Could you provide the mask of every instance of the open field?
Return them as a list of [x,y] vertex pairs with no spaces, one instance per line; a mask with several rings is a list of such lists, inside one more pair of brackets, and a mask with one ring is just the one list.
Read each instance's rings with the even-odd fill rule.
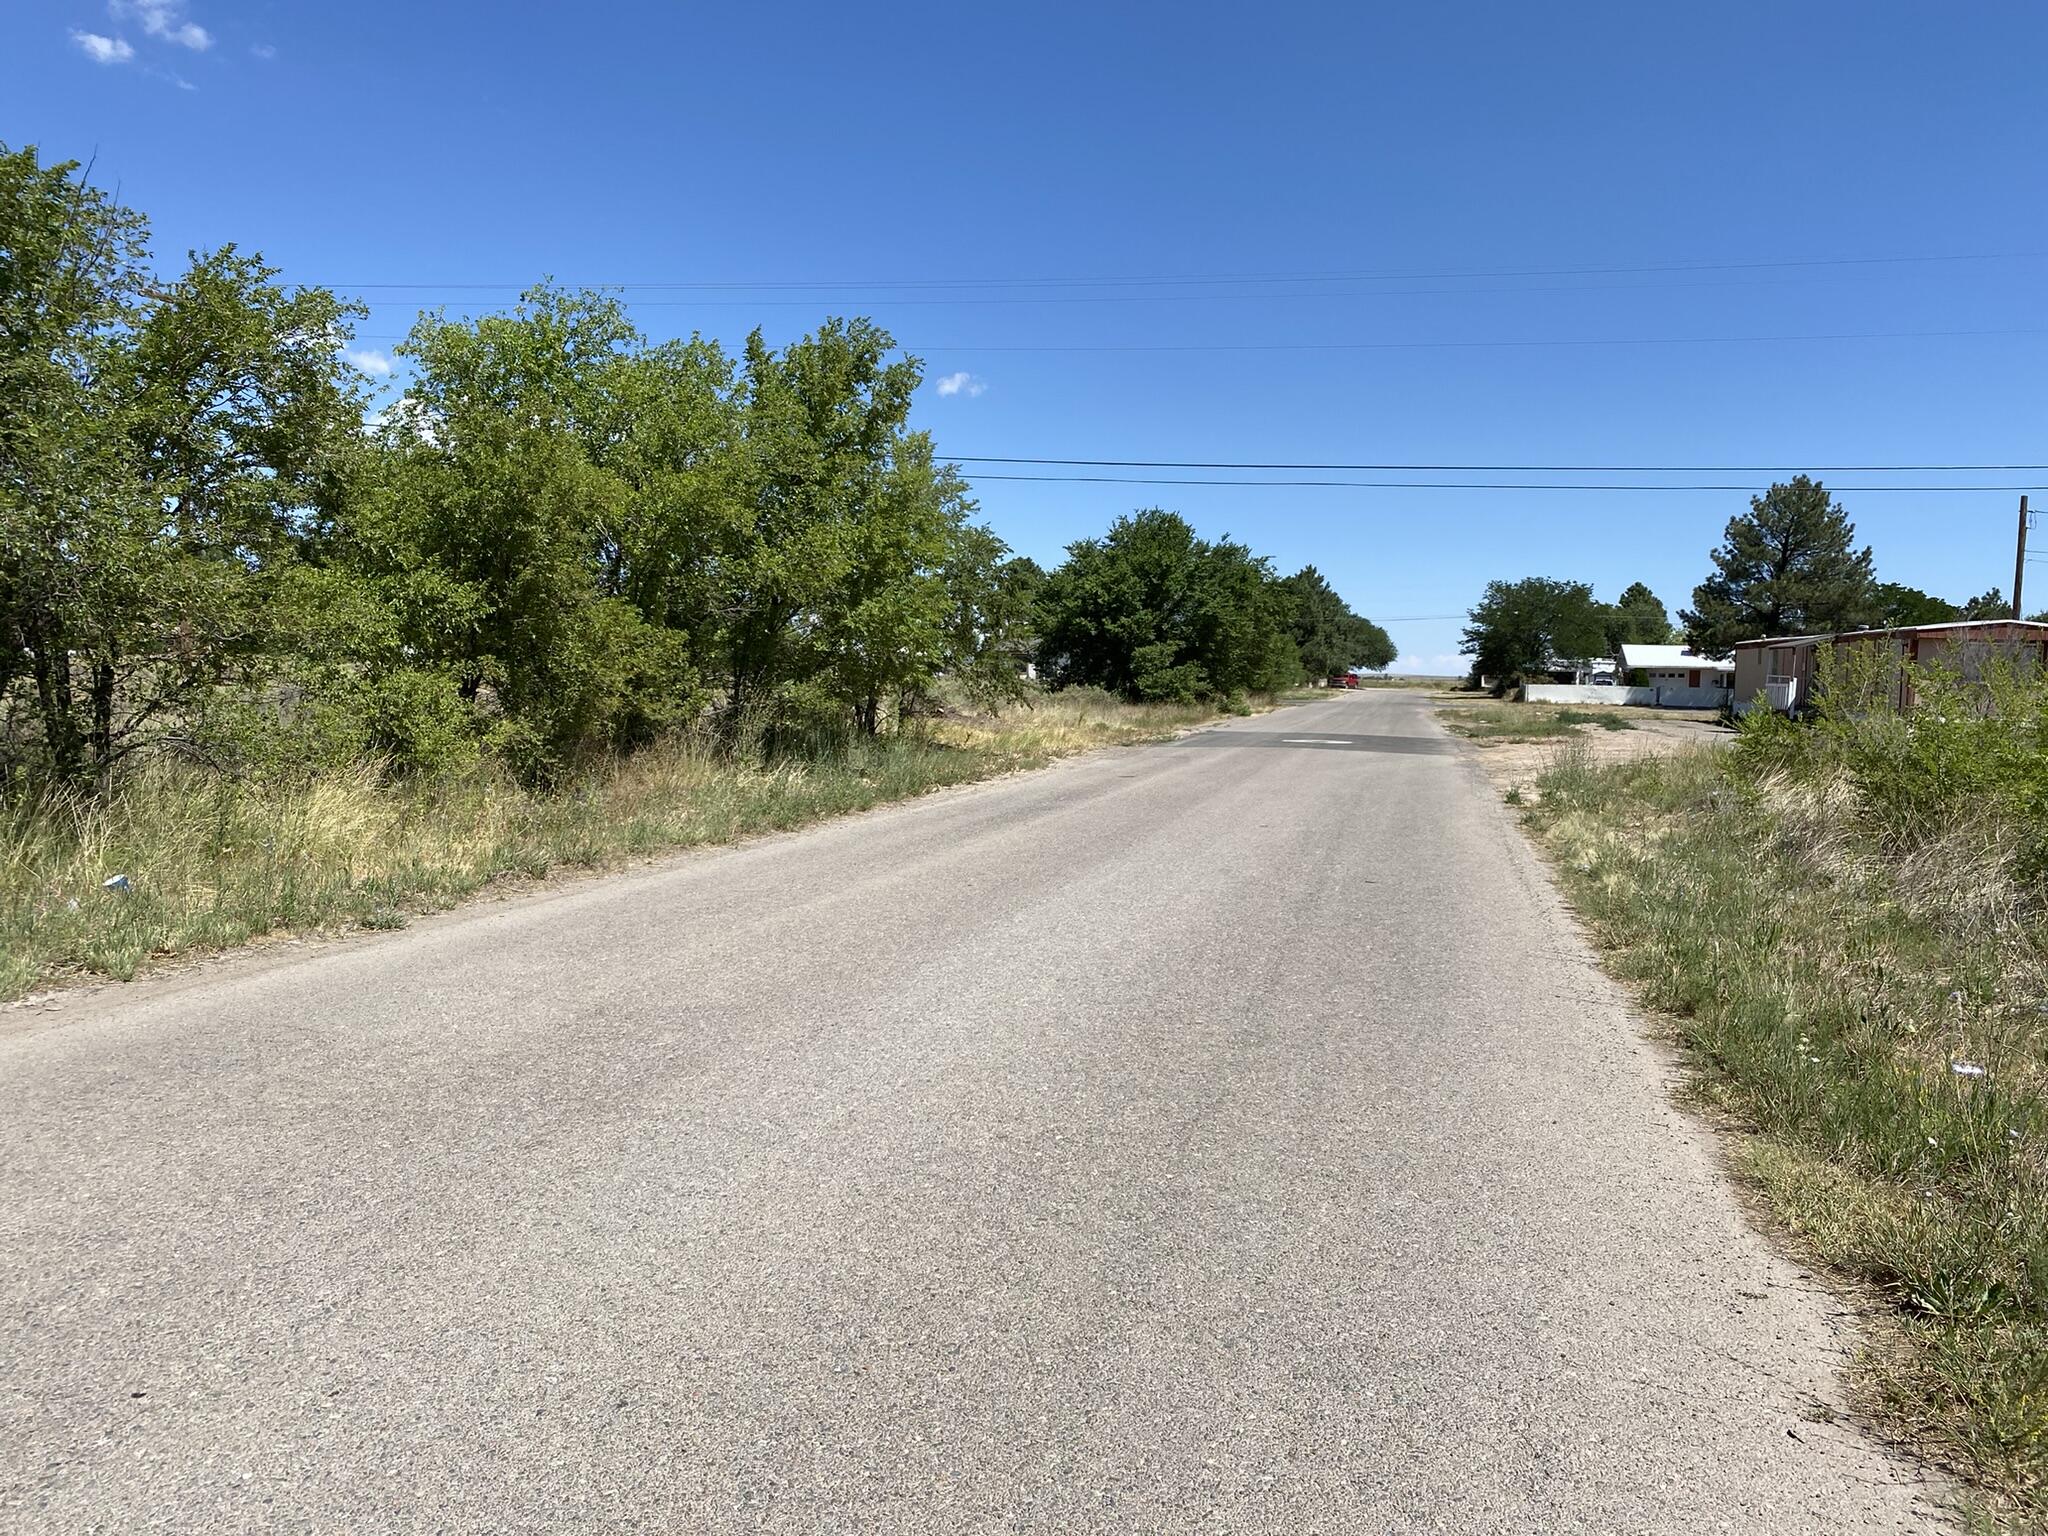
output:
[[1623,710],[1576,706],[1491,702],[1444,709],[1438,715],[1449,730],[1470,740],[1512,742],[1566,737],[1579,734],[1584,726],[1616,731],[1634,730],[1638,722]]
[[604,764],[551,793],[533,791],[492,766],[439,781],[385,782],[372,764],[290,786],[239,782],[182,764],[160,761],[139,772],[111,802],[16,814],[0,828],[0,999],[72,976],[132,977],[154,960],[314,929],[403,926],[408,914],[444,908],[497,881],[542,878],[558,868],[604,868],[640,856],[774,831],[1046,762],[1089,748],[1159,739],[1218,716],[1207,706],[1135,705],[1086,689],[1051,695],[995,715],[955,713],[909,731],[807,759],[736,760],[685,738]]
[[1389,675],[1360,678],[1360,686],[1366,688],[1420,689],[1444,689],[1461,687],[1466,679],[1460,677],[1425,675],[1387,674]]
[[[1796,763],[1818,750],[1774,725],[1792,741],[1791,756],[1699,749],[1600,764],[1582,742],[1556,754],[1525,817],[1608,960],[1687,1051],[1698,1099],[1739,1132],[1733,1162],[1783,1233],[1878,1318],[1860,1373],[1862,1407],[1903,1440],[1960,1472],[1981,1490],[1985,1524],[2035,1530],[2048,1522],[2048,1011],[2041,1002],[2048,973],[2038,902],[2016,874],[2014,828],[1989,805],[1924,822],[1909,836],[1887,831],[1863,773]],[[1909,741],[1892,723],[1868,725]]]
[[1517,800],[1533,792],[1535,782],[1567,748],[1602,763],[1666,754],[1698,746],[1726,746],[1734,737],[1715,712],[1572,705],[1555,705],[1502,701],[1473,702],[1470,696],[1437,694],[1437,716],[1446,728],[1479,748],[1479,763],[1499,788]]

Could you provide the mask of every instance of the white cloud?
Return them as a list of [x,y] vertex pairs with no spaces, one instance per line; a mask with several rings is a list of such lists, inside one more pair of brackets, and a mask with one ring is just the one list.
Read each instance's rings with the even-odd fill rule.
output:
[[349,364],[366,374],[377,377],[385,377],[393,372],[393,364],[389,357],[374,349],[351,349],[344,350],[343,357]]
[[183,18],[182,0],[109,0],[109,10],[117,18],[134,17],[147,35],[196,51],[202,51],[212,46],[213,38],[202,26]]
[[267,62],[275,59],[278,51],[275,46],[265,43],[259,43],[250,45],[249,52],[258,60]]
[[987,387],[984,381],[965,371],[960,371],[942,377],[936,382],[937,393],[944,398],[964,394],[970,397],[977,397],[984,393]]
[[70,34],[75,44],[95,63],[105,65],[126,63],[134,57],[134,49],[125,39],[75,30]]

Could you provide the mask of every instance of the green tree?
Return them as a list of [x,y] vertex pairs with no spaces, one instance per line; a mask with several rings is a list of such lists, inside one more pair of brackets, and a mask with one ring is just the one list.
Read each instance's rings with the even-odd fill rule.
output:
[[1381,627],[1355,613],[1312,564],[1279,582],[1290,610],[1286,624],[1297,651],[1302,675],[1321,679],[1355,666],[1381,671],[1395,659],[1394,645]]
[[272,634],[278,571],[296,558],[295,538],[332,503],[360,446],[361,385],[337,356],[355,312],[321,289],[287,289],[268,266],[227,249],[194,257],[187,273],[165,286],[145,278],[146,222],[85,183],[76,165],[41,166],[34,150],[0,151],[0,620],[9,638],[0,672],[10,776],[109,789],[116,763],[149,745],[190,737],[220,690],[258,668]]
[[0,687],[5,689],[9,780],[40,775],[75,784],[88,774],[89,715],[76,659],[85,635],[134,607],[120,577],[130,562],[119,532],[141,509],[144,491],[120,422],[108,416],[106,379],[119,339],[140,314],[146,239],[145,221],[86,184],[76,164],[41,165],[33,148],[0,154],[0,609],[8,641],[0,650]]
[[747,340],[737,398],[741,419],[741,453],[734,485],[716,533],[712,592],[717,668],[724,678],[726,729],[736,733],[756,709],[772,708],[777,691],[822,669],[818,646],[833,612],[848,597],[855,528],[887,494],[890,465],[902,439],[920,368],[913,360],[887,361],[894,340],[870,322],[832,320],[778,354],[756,332]]
[[1387,631],[1380,625],[1359,615],[1352,615],[1355,632],[1352,648],[1356,658],[1354,664],[1375,671],[1384,672],[1398,657],[1398,650]]
[[1553,658],[1583,658],[1601,655],[1605,646],[1607,611],[1594,601],[1591,584],[1536,577],[1515,581],[1490,581],[1479,603],[1471,610],[1460,649],[1474,658],[1474,674],[1505,680],[1544,672]]
[[1870,550],[1854,548],[1854,527],[1821,483],[1801,475],[1751,500],[1751,512],[1728,522],[1722,546],[1711,554],[1716,572],[1695,589],[1692,609],[1680,613],[1690,642],[1703,653],[1723,654],[1739,641],[1775,635],[1835,632],[1869,626],[1878,617],[1879,603]]
[[1204,542],[1178,514],[1151,509],[1118,519],[1105,536],[1071,544],[1066,562],[1046,578],[1039,602],[1039,666],[1053,683],[1096,685],[1140,699],[1181,700],[1236,693],[1293,680],[1280,675],[1280,662],[1290,659],[1271,643],[1287,624],[1289,601],[1266,562],[1232,539]]
[[1973,621],[1999,619],[2010,619],[2016,617],[2011,602],[2003,596],[2001,587],[1994,587],[1985,592],[1967,600],[1955,616],[1960,619]]
[[928,434],[911,433],[897,441],[871,492],[852,509],[847,535],[849,559],[846,574],[819,617],[817,643],[829,691],[851,710],[856,727],[868,736],[878,733],[885,698],[907,701],[927,687],[946,657],[951,601],[945,573],[973,506],[955,466],[935,464]]
[[1046,576],[1035,560],[1011,554],[1006,544],[988,528],[970,524],[959,529],[942,574],[948,600],[944,668],[976,700],[989,708],[1021,699],[1026,693],[1025,670],[1037,649],[1036,604]]
[[1882,583],[1876,587],[1874,620],[1876,624],[1887,627],[1905,627],[1952,621],[1958,617],[1959,610],[1953,604],[1914,588],[1896,583]]
[[690,711],[698,694],[684,634],[648,620],[628,597],[607,594],[599,575],[632,519],[633,489],[616,450],[626,437],[636,335],[614,299],[543,288],[528,293],[515,313],[459,322],[424,316],[402,350],[416,367],[404,410],[386,423],[387,483],[379,507],[352,530],[363,567],[388,583],[418,570],[432,572],[434,607],[415,637],[493,724],[494,742],[521,768],[544,777],[592,749],[635,745]]
[[[1255,554],[1247,544],[1226,537],[1213,541],[1199,541],[1188,612],[1189,642],[1175,659],[1196,665],[1202,678],[1193,695],[1232,698],[1250,692],[1271,692],[1301,681],[1299,656],[1285,634],[1289,603],[1266,558]],[[1180,698],[1188,696],[1176,688],[1142,696]]]
[[1636,581],[1627,587],[1613,606],[1606,626],[1610,652],[1617,654],[1622,644],[1665,644],[1671,641],[1673,628],[1667,608],[1645,584]]
[[590,530],[599,593],[628,601],[648,622],[685,634],[700,665],[708,666],[715,643],[711,622],[718,607],[719,554],[734,502],[742,492],[742,422],[733,394],[735,367],[716,344],[694,337],[649,348],[636,345],[605,362],[603,408],[580,435],[587,457],[623,482],[625,495],[595,508],[602,515]]

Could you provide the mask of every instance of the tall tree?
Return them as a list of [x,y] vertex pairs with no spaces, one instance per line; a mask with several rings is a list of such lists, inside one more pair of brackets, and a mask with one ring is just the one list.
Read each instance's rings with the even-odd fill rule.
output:
[[1353,614],[1351,621],[1355,634],[1351,646],[1355,659],[1353,664],[1374,671],[1385,671],[1398,657],[1398,650],[1387,631],[1380,625],[1360,615]]
[[1959,611],[1955,605],[1918,589],[1896,583],[1882,583],[1877,586],[1875,596],[1875,623],[1888,627],[1905,627],[1952,621],[1958,617]]
[[1474,658],[1474,674],[1504,679],[1544,672],[1554,658],[1582,658],[1600,655],[1607,642],[1606,611],[1594,601],[1591,584],[1538,577],[1489,583],[1479,603],[1470,612],[1461,650]]
[[777,353],[755,332],[747,340],[738,389],[743,444],[739,478],[717,538],[716,556],[717,665],[726,683],[724,718],[728,731],[738,731],[756,708],[768,708],[780,686],[817,671],[821,618],[842,599],[850,572],[853,528],[888,491],[889,467],[902,439],[920,368],[913,359],[889,360],[894,339],[867,320],[832,321]]
[[991,707],[1023,698],[1026,691],[1025,671],[1038,645],[1034,611],[1046,574],[1034,560],[1011,554],[1007,545],[987,527],[966,524],[958,532],[942,573],[948,600],[944,666],[948,674],[961,683],[978,702]]
[[1668,644],[1672,637],[1672,626],[1668,610],[1651,589],[1641,582],[1634,582],[1626,588],[1612,607],[1608,630],[1610,649],[1617,650],[1621,644]]
[[1354,612],[1324,577],[1312,564],[1279,583],[1291,608],[1287,626],[1298,652],[1302,672],[1308,677],[1323,678],[1356,666],[1378,670],[1390,665],[1396,654],[1386,631]]
[[696,694],[683,635],[648,620],[628,597],[607,594],[601,577],[629,522],[634,492],[617,452],[626,437],[636,333],[613,298],[541,287],[526,294],[516,312],[461,322],[424,316],[403,350],[416,367],[405,411],[386,423],[390,516],[374,526],[385,542],[365,550],[368,565],[381,574],[423,565],[442,576],[447,602],[420,637],[447,645],[436,658],[496,721],[495,744],[522,769],[545,777],[588,750],[633,744],[687,713]]
[[1289,605],[1267,562],[1234,540],[1203,541],[1180,515],[1151,508],[1117,520],[1104,537],[1070,544],[1067,561],[1047,577],[1039,602],[1039,665],[1053,683],[1096,685],[1140,699],[1189,699],[1281,685],[1291,680],[1299,663],[1290,647],[1277,650],[1274,637],[1283,635]]
[[856,727],[869,736],[879,732],[885,698],[904,700],[924,690],[945,658],[950,601],[944,572],[974,506],[954,465],[935,463],[928,433],[908,433],[893,445],[887,465],[853,512],[847,532],[848,564],[843,579],[820,614],[816,643],[829,691],[851,710]]
[[1821,483],[1801,475],[1751,500],[1751,512],[1728,522],[1722,545],[1711,554],[1716,572],[1695,589],[1692,608],[1680,613],[1690,642],[1703,653],[1722,654],[1739,641],[1769,636],[1840,631],[1867,626],[1878,618],[1879,602],[1870,549],[1855,549],[1853,524]]
[[2011,602],[2004,597],[2001,588],[1995,586],[1986,592],[1973,597],[1966,601],[1956,615],[1960,619],[1973,621],[1999,619],[2010,619],[2016,617]]
[[0,682],[8,707],[9,778],[37,774],[76,784],[88,767],[86,722],[73,662],[79,635],[107,605],[95,598],[117,560],[109,525],[140,509],[143,492],[119,420],[109,418],[104,380],[120,335],[140,314],[145,221],[87,184],[75,163],[43,166],[32,149],[0,153],[0,615],[7,637],[0,649]]
[[219,687],[247,670],[264,649],[275,571],[294,556],[293,540],[335,497],[344,465],[360,444],[361,386],[337,356],[354,311],[323,290],[285,288],[272,269],[231,249],[195,256],[187,273],[166,285],[145,278],[146,223],[86,183],[76,165],[41,166],[34,150],[0,151],[0,622],[7,634],[0,674],[11,773],[108,790],[116,762],[195,723]]

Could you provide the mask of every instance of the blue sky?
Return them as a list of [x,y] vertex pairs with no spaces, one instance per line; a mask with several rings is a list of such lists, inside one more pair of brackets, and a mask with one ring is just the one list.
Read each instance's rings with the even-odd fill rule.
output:
[[[1527,464],[2048,463],[2048,103],[2048,8],[2038,4],[1330,5],[743,6],[15,0],[0,13],[0,139],[84,159],[154,221],[160,257],[231,241],[376,303],[363,346],[387,354],[421,304],[496,305],[542,273],[568,282],[732,285],[627,290],[648,333],[795,336],[827,312],[872,313],[929,364],[918,417],[948,454],[1124,459]],[[1283,570],[1314,561],[1362,611],[1387,619],[1410,669],[1455,668],[1456,618],[1492,576],[1589,579],[1604,597],[1641,578],[1677,610],[1744,495],[1234,488],[978,481],[983,514],[1014,546],[1043,560],[1134,506],[1164,504],[1272,554]],[[2014,495],[1863,494],[1854,482],[1929,476],[1830,474],[1885,576],[1958,599],[2010,579]],[[1976,477],[1993,485],[2048,483],[2036,472]]]

